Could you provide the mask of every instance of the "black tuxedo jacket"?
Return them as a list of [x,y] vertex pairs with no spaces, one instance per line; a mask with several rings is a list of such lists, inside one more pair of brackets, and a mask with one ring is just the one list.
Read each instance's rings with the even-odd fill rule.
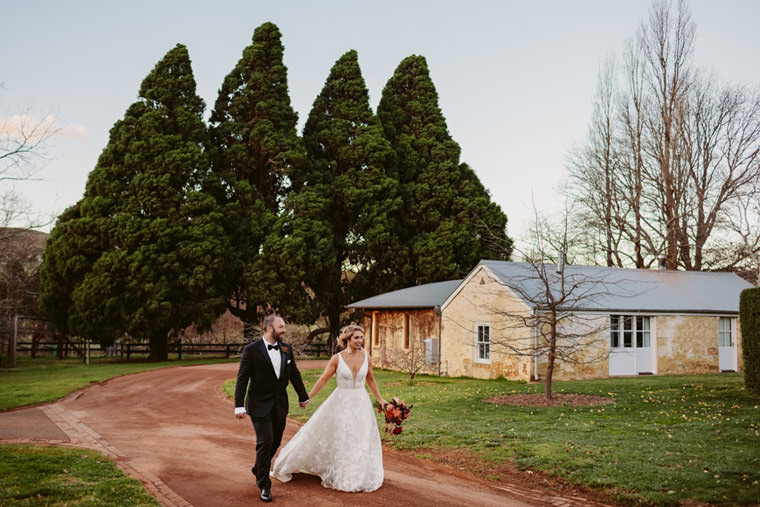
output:
[[272,412],[274,416],[282,419],[286,418],[288,411],[287,385],[291,382],[299,398],[299,402],[307,401],[308,396],[294,358],[292,347],[286,343],[280,342],[280,350],[281,362],[279,379],[275,374],[273,366],[264,340],[260,339],[251,343],[244,348],[240,362],[235,391],[235,407],[245,406],[248,414],[253,417],[263,417]]

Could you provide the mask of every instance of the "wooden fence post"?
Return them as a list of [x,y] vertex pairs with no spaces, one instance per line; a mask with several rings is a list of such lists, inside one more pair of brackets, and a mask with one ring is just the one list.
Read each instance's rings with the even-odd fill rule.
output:
[[14,330],[10,340],[9,357],[10,367],[17,367],[16,349],[17,343],[17,332],[18,316],[16,316],[14,320]]

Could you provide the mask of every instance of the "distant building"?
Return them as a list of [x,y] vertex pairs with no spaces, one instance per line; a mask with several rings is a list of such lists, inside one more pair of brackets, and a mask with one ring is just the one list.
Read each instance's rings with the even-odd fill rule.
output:
[[[596,325],[594,334],[586,338],[593,342],[588,351],[602,358],[592,363],[556,363],[553,379],[569,379],[648,374],[679,374],[742,370],[738,314],[740,292],[753,286],[734,273],[645,270],[567,265],[562,268],[564,279],[574,281],[587,292],[566,311]],[[394,291],[353,303],[348,307],[362,310],[369,348],[377,365],[391,367],[387,359],[396,353],[424,351],[426,359],[425,373],[483,378],[541,379],[546,369],[545,358],[516,354],[503,345],[530,335],[529,329],[505,325],[508,316],[525,315],[541,311],[541,291],[546,289],[536,277],[530,264],[501,261],[481,261],[464,279],[436,283]],[[557,267],[546,265],[546,273],[557,272]],[[561,277],[557,275],[550,278],[555,285]]]

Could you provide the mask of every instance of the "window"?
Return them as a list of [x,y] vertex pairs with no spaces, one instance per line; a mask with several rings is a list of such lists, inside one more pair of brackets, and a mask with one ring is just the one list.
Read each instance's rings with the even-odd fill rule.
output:
[[633,340],[633,321],[632,317],[628,316],[623,316],[623,348],[631,348]]
[[410,343],[410,315],[405,313],[404,318],[404,349],[409,349]]
[[487,363],[490,362],[490,326],[484,325],[477,325],[476,352],[476,362],[483,362]]
[[651,338],[650,317],[639,316],[610,315],[610,348],[635,348],[643,348],[650,347]]
[[733,345],[732,340],[732,325],[731,318],[725,317],[720,317],[719,322],[719,347],[730,347]]
[[378,321],[378,312],[373,310],[372,316],[371,329],[372,339],[375,346],[379,345]]
[[650,322],[649,317],[636,317],[636,348],[650,347]]

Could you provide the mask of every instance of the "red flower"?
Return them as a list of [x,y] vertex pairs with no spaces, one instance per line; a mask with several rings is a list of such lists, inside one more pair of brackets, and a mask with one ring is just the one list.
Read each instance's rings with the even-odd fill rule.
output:
[[384,406],[379,408],[378,412],[384,414],[386,425],[386,432],[393,435],[398,435],[402,432],[401,424],[408,418],[410,414],[411,405],[407,407],[403,401],[398,400],[398,398],[394,398]]

